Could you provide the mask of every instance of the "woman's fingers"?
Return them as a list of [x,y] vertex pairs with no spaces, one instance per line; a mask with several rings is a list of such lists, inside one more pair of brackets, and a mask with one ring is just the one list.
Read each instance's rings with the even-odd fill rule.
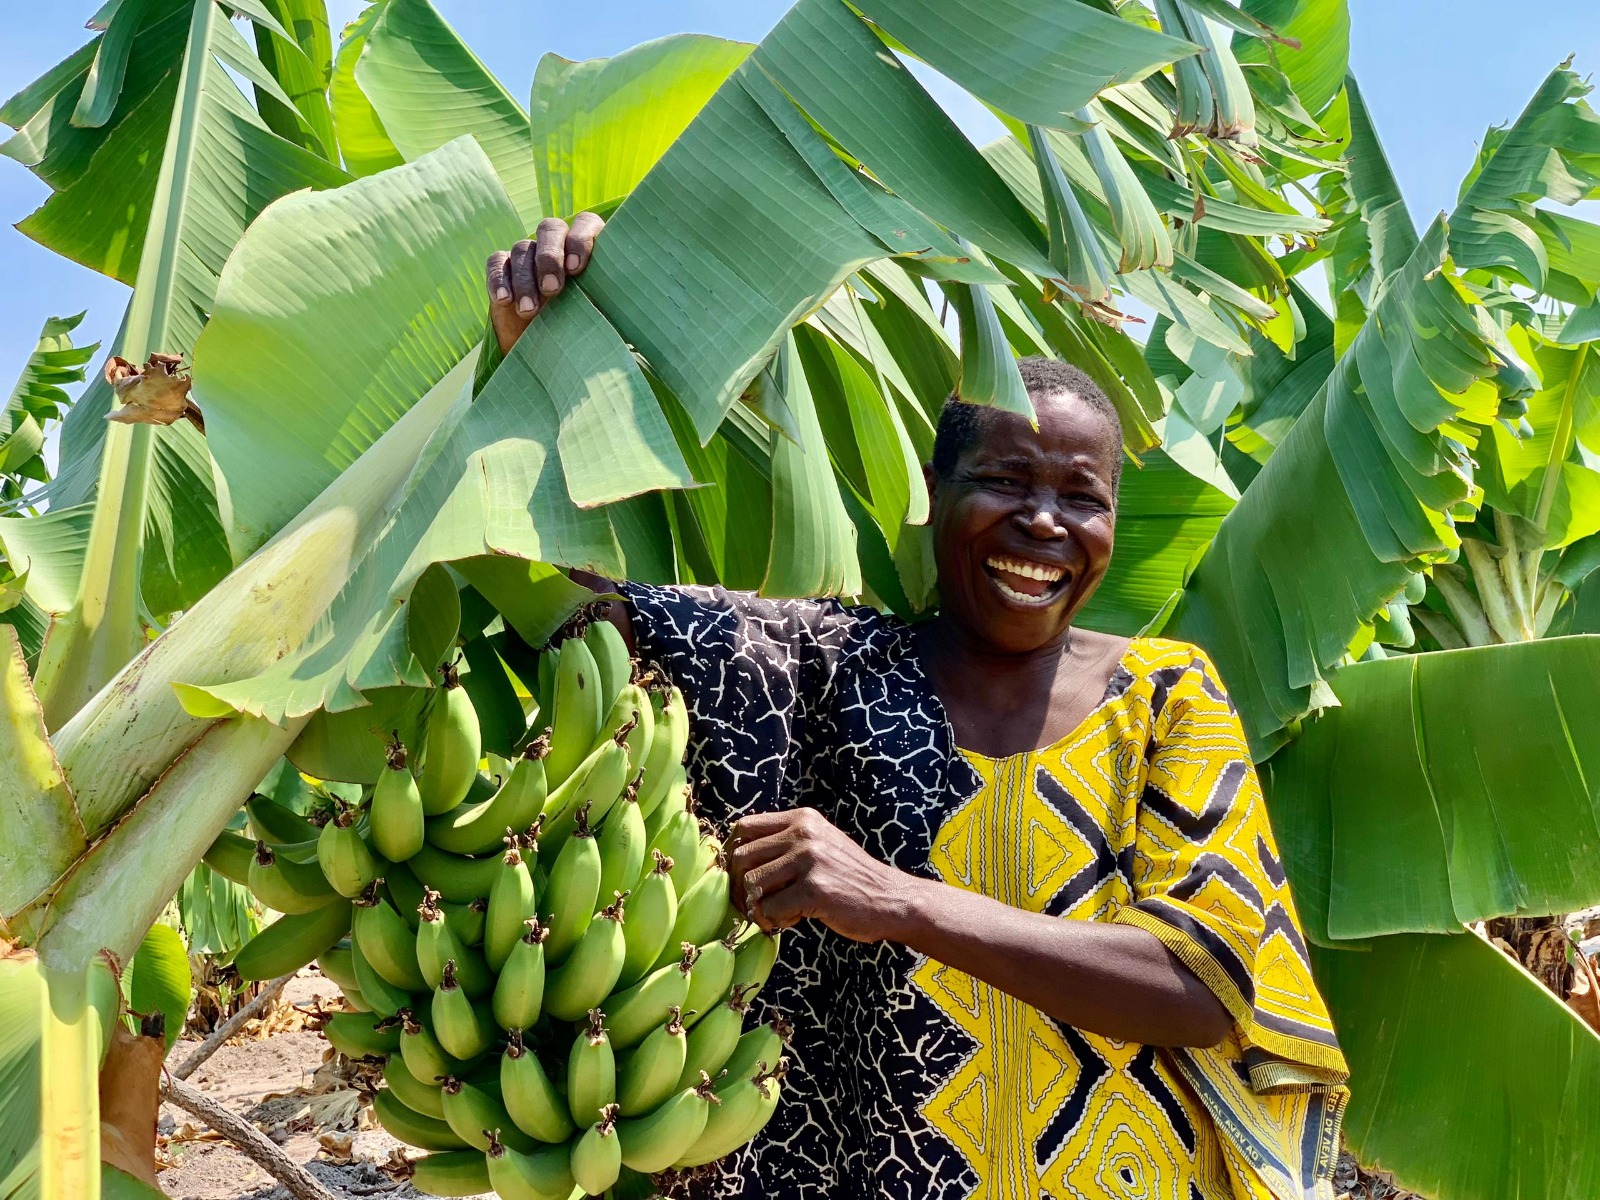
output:
[[581,212],[575,216],[566,238],[565,249],[565,268],[568,276],[580,274],[588,265],[592,255],[595,242],[606,223],[594,212]]
[[569,231],[568,223],[559,218],[552,217],[543,219],[537,228],[535,237],[534,267],[540,296],[547,298],[558,294],[566,283],[566,247]]
[[498,251],[490,255],[486,267],[486,287],[490,303],[489,308],[491,323],[502,354],[507,353],[531,320],[519,314],[516,307],[510,266],[512,257],[512,251]]
[[546,303],[563,290],[568,277],[582,272],[589,265],[595,242],[605,223],[596,213],[578,213],[571,225],[558,218],[545,218],[536,229],[534,237],[517,242],[509,251],[498,251],[488,257],[485,277],[492,324],[502,353],[507,353]]
[[508,270],[515,307],[518,314],[529,321],[535,316],[541,303],[541,297],[535,277],[535,242],[524,238],[511,248]]

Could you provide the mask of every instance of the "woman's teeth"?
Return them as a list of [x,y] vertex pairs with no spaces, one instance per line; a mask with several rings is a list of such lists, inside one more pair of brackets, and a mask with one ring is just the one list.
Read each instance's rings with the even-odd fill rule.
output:
[[[990,557],[985,564],[990,570],[992,580],[1004,596],[1016,603],[1038,606],[1046,605],[1052,601],[1056,587],[1065,574],[1062,568],[1039,563],[1000,557]],[[1011,576],[1019,586],[1012,587],[1002,576]]]
[[1061,579],[1064,573],[1062,568],[1006,558],[990,557],[985,564],[994,569],[1024,577],[1052,583]]

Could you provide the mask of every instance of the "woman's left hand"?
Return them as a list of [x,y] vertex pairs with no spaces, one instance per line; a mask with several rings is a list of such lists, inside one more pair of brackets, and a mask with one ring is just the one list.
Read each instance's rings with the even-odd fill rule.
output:
[[803,808],[780,812],[754,814],[738,819],[730,835],[728,860],[733,904],[765,931],[787,928],[808,917],[818,920],[840,935],[858,942],[875,942],[891,937],[908,905],[912,877],[872,857],[862,847],[813,808]]

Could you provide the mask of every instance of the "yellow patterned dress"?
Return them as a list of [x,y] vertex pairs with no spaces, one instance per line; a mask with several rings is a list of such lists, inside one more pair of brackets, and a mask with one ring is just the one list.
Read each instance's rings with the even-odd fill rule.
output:
[[1047,748],[997,759],[959,751],[981,781],[975,793],[945,818],[933,839],[929,864],[943,881],[1031,911],[1132,925],[1156,936],[1217,994],[1236,1021],[1228,1040],[1211,1050],[1161,1050],[1064,1027],[1031,1006],[938,961],[923,960],[911,981],[979,1047],[924,1103],[921,1114],[962,1152],[980,1181],[970,1200],[1295,1200],[1332,1195],[1328,1184],[1344,1099],[1345,1065],[1315,985],[1242,730],[1210,661],[1192,645],[1157,639],[1134,639],[1100,705],[1069,735]]

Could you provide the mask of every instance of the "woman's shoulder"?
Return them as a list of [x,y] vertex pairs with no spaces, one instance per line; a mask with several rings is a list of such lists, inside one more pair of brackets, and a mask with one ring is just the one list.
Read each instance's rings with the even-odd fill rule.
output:
[[843,654],[894,640],[906,626],[902,620],[866,605],[852,605],[835,598],[795,598],[765,597],[755,592],[700,585],[661,585],[629,583],[620,586],[636,616],[651,626],[668,626],[680,635],[709,632],[708,626],[721,625],[728,631],[779,642],[810,641]]
[[1195,700],[1207,700],[1226,705],[1230,704],[1227,693],[1215,664],[1204,648],[1190,642],[1160,637],[1135,636],[1130,642],[1121,667],[1128,677],[1128,682],[1142,684],[1150,692],[1153,709],[1159,712],[1175,695]]

